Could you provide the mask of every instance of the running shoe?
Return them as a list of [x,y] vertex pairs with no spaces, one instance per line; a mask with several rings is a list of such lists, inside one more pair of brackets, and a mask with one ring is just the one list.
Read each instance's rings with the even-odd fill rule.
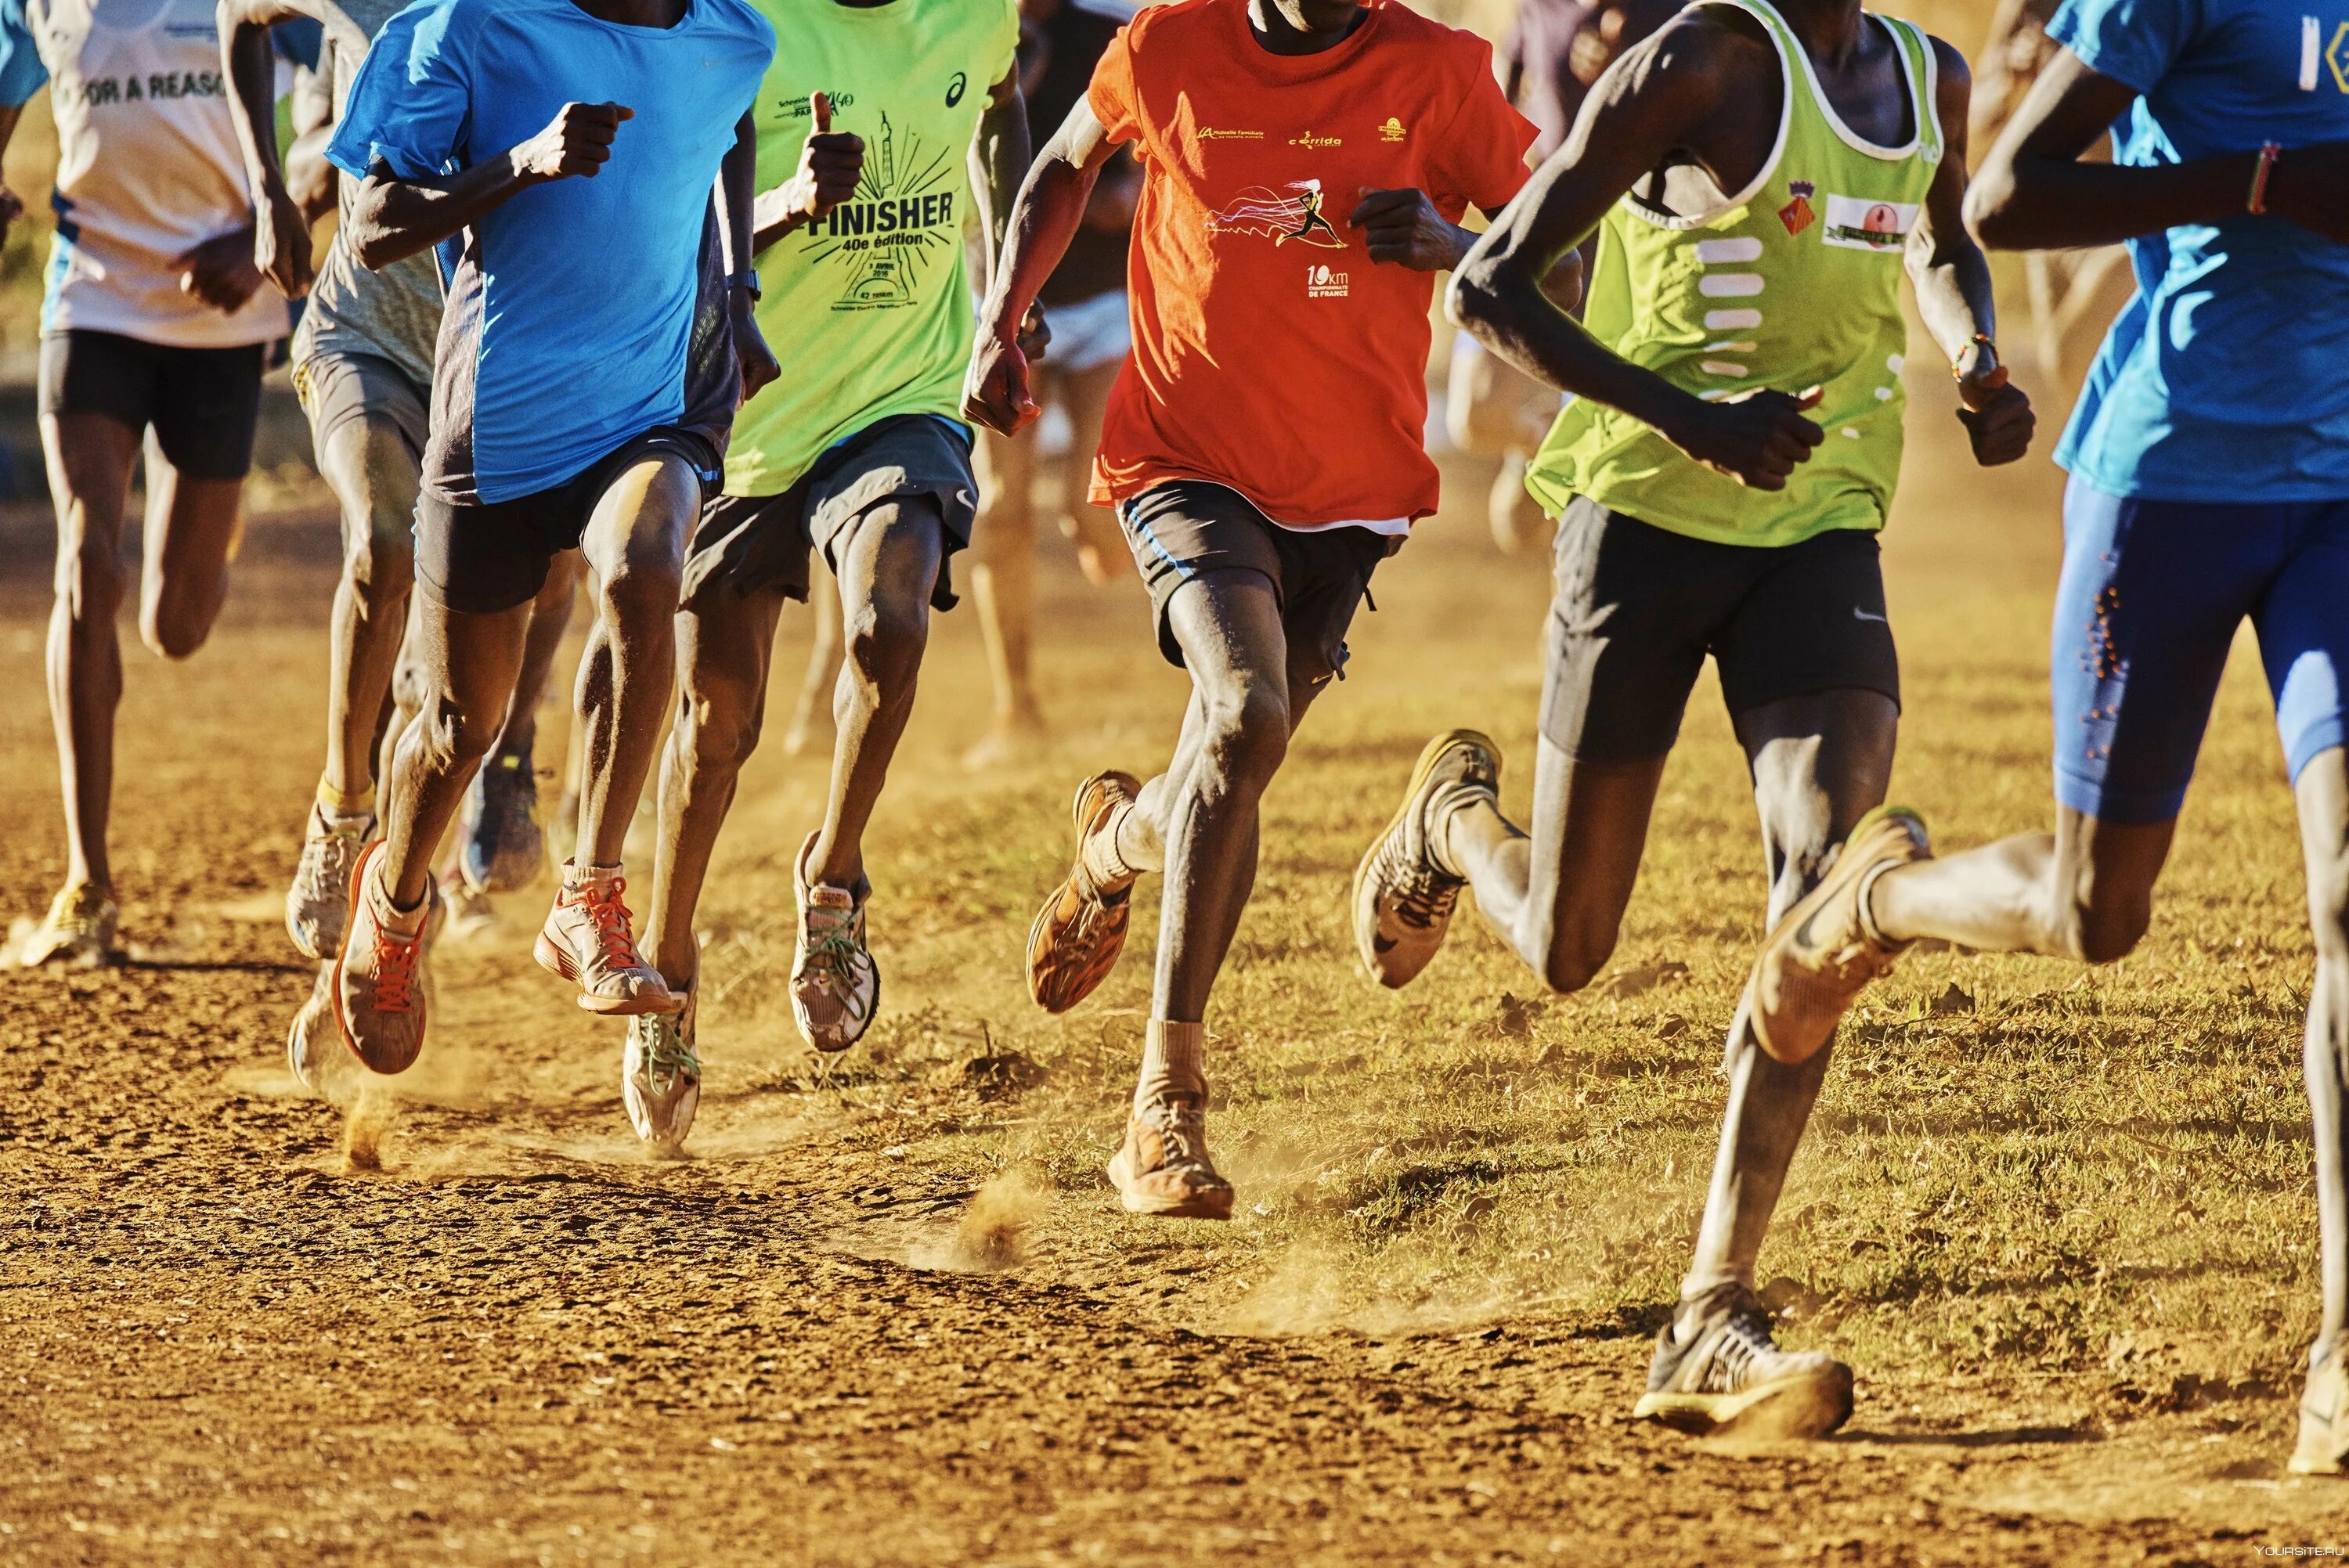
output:
[[441,873],[440,886],[446,914],[446,935],[452,941],[468,944],[482,941],[498,931],[502,923],[492,894],[474,890],[461,872],[453,869]]
[[676,1014],[642,1016],[630,1019],[621,1065],[624,1108],[637,1136],[657,1152],[673,1152],[681,1148],[694,1123],[700,1090],[701,1069],[695,1046],[697,995],[688,987],[683,1009]]
[[481,768],[468,791],[463,815],[460,863],[465,882],[477,892],[490,893],[516,891],[535,880],[544,862],[545,839],[538,815],[537,781],[529,750],[494,755]]
[[2292,1474],[2334,1476],[2349,1474],[2349,1366],[2342,1347],[2337,1346],[2312,1368],[2300,1406],[2297,1446],[2288,1467]]
[[1675,1326],[1666,1326],[1659,1337],[1645,1392],[1635,1406],[1634,1415],[1699,1437],[1735,1428],[1743,1436],[1812,1439],[1830,1434],[1848,1419],[1854,1404],[1851,1369],[1822,1352],[1786,1353],[1775,1346],[1770,1315],[1748,1289],[1734,1287],[1720,1293],[1693,1335],[1683,1341]]
[[61,891],[21,952],[20,964],[26,968],[54,963],[74,967],[98,968],[110,963],[116,954],[119,914],[115,900],[92,884],[79,883]]
[[425,1040],[429,985],[426,975],[433,913],[439,905],[438,885],[428,881],[425,906],[407,913],[396,910],[381,876],[387,845],[379,839],[367,846],[352,872],[349,927],[334,971],[334,1007],[342,1037],[352,1052],[370,1069],[383,1075],[398,1074],[414,1063]]
[[1765,941],[1753,975],[1751,1016],[1756,1038],[1769,1055],[1783,1063],[1805,1062],[1825,1046],[1850,1006],[1869,982],[1889,972],[1907,944],[1888,940],[1876,927],[1868,910],[1868,895],[1878,876],[1888,870],[1931,858],[1927,830],[1921,817],[1906,808],[1884,807],[1870,812],[1855,826],[1822,881],[1781,920]]
[[1108,1164],[1107,1174],[1127,1212],[1160,1217],[1228,1221],[1234,1202],[1233,1187],[1215,1169],[1206,1146],[1204,1105],[1179,1096],[1144,1107],[1129,1118],[1123,1145]]
[[1087,779],[1079,788],[1072,807],[1078,842],[1071,872],[1032,922],[1027,947],[1027,973],[1031,998],[1050,1014],[1064,1014],[1086,998],[1112,970],[1123,950],[1130,918],[1133,873],[1111,882],[1099,881],[1087,864],[1086,843],[1097,832],[1114,831],[1120,808],[1137,799],[1141,785],[1131,774],[1112,770]]
[[630,913],[624,902],[625,879],[617,874],[578,876],[566,862],[563,884],[533,947],[540,965],[578,985],[578,1006],[599,1015],[631,1016],[676,1013],[684,1006],[636,949]]
[[805,869],[819,837],[811,833],[794,868],[801,915],[791,982],[793,1015],[803,1038],[819,1052],[847,1050],[862,1037],[876,1012],[881,979],[865,938],[865,909],[871,887],[861,879],[855,888],[808,882]]
[[371,812],[344,819],[329,816],[322,805],[314,802],[308,816],[305,838],[295,872],[285,896],[285,927],[295,950],[313,962],[331,961],[339,951],[348,913],[351,872],[376,826]]
[[1479,732],[1457,728],[1432,738],[1418,758],[1401,807],[1359,862],[1352,887],[1352,908],[1358,952],[1370,975],[1382,986],[1400,989],[1421,974],[1443,944],[1464,880],[1436,863],[1433,838],[1450,811],[1476,799],[1497,804],[1500,758],[1494,742]]

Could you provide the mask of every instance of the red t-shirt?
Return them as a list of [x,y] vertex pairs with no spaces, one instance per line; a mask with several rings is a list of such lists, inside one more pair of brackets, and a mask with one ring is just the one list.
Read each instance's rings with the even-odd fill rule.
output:
[[1485,41],[1423,18],[1396,0],[1371,0],[1367,18],[1338,46],[1305,57],[1269,53],[1250,32],[1246,0],[1184,0],[1143,10],[1097,64],[1089,102],[1112,140],[1133,142],[1144,174],[1128,266],[1134,346],[1110,397],[1091,498],[1105,505],[1171,479],[1207,480],[1237,490],[1274,521],[1297,527],[1420,518],[1436,510],[1439,475],[1423,449],[1433,274],[1368,260],[1362,233],[1346,222],[1366,190],[1423,189],[1454,223],[1469,204],[1497,211],[1528,178],[1523,157],[1536,132],[1499,91]]

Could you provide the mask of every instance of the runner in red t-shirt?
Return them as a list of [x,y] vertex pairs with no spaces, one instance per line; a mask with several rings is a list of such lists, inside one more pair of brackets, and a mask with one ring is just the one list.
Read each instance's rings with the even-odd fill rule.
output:
[[1203,1011],[1254,879],[1258,801],[1309,704],[1346,662],[1345,633],[1374,568],[1437,503],[1439,479],[1423,447],[1433,274],[1456,264],[1474,237],[1455,225],[1470,204],[1495,213],[1523,185],[1534,128],[1508,107],[1495,80],[1488,45],[1385,0],[1184,0],[1143,11],[1101,58],[1090,91],[1032,166],[982,318],[967,393],[966,413],[1008,434],[1035,417],[1016,328],[1076,229],[1096,173],[1120,144],[1131,144],[1143,172],[1130,269],[1134,349],[1111,397],[1092,498],[1115,506],[1154,603],[1162,651],[1195,683],[1173,767],[1145,786],[1122,771],[1098,773],[1078,790],[1076,864],[1033,925],[1028,956],[1031,995],[1050,1012],[1072,1008],[1106,975],[1123,946],[1137,873],[1166,872],[1158,965],[1143,1069],[1124,1143],[1108,1171],[1130,1212],[1226,1219],[1234,1196],[1204,1146]]

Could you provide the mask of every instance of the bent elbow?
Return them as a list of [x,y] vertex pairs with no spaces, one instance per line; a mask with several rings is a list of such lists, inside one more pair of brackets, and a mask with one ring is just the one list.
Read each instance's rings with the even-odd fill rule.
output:
[[1447,318],[1457,326],[1474,333],[1494,321],[1498,298],[1491,263],[1473,258],[1454,273],[1444,294]]
[[1980,244],[1992,249],[2022,249],[2025,242],[2016,229],[2013,181],[2010,170],[1984,170],[1982,177],[1967,191],[1963,211],[1966,226]]

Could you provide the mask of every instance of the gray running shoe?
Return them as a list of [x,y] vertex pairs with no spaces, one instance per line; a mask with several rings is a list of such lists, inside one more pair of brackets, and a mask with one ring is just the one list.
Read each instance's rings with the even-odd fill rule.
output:
[[799,930],[791,980],[792,1009],[802,1037],[819,1052],[846,1050],[861,1039],[877,1010],[881,977],[865,941],[865,909],[871,889],[861,881],[854,889],[807,882],[806,863],[818,840],[812,833],[803,846],[795,872],[800,909]]
[[1228,1221],[1235,1191],[1214,1167],[1205,1141],[1205,1106],[1186,1097],[1150,1104],[1130,1117],[1123,1145],[1107,1167],[1107,1175],[1120,1194],[1122,1206],[1130,1212],[1162,1217]]
[[1816,1439],[1832,1432],[1848,1419],[1854,1405],[1851,1369],[1822,1352],[1785,1353],[1773,1342],[1771,1315],[1750,1291],[1740,1288],[1719,1292],[1692,1337],[1683,1341],[1670,1325],[1660,1335],[1646,1388],[1633,1414],[1700,1437],[1735,1429],[1739,1435],[1779,1439]]
[[537,877],[545,861],[545,838],[538,816],[537,782],[530,751],[493,755],[481,768],[468,791],[463,816],[460,863],[464,880],[472,890],[485,893],[510,892],[526,886]]
[[1439,806],[1446,810],[1477,796],[1496,799],[1501,758],[1494,743],[1479,732],[1457,728],[1436,737],[1422,750],[1399,810],[1360,861],[1353,882],[1352,907],[1358,952],[1368,972],[1381,985],[1400,989],[1424,969],[1444,942],[1464,881],[1435,864],[1431,841]]
[[285,928],[294,945],[304,956],[316,962],[331,961],[339,953],[348,917],[351,873],[376,826],[372,814],[345,820],[329,818],[321,805],[312,804],[299,860],[285,898]]
[[687,990],[684,1009],[678,1014],[641,1016],[630,1018],[622,1061],[624,1106],[636,1135],[657,1152],[672,1153],[680,1149],[694,1124],[700,1092],[701,1067],[695,1048],[697,993]]
[[2312,1368],[2300,1405],[2297,1445],[2289,1465],[2292,1473],[2322,1476],[2349,1476],[2349,1361],[2344,1360],[2344,1348],[2338,1346]]
[[118,953],[119,909],[114,900],[106,892],[86,882],[64,889],[57,895],[45,917],[20,952],[19,963],[26,968],[55,963],[71,967],[98,968],[113,962]]

